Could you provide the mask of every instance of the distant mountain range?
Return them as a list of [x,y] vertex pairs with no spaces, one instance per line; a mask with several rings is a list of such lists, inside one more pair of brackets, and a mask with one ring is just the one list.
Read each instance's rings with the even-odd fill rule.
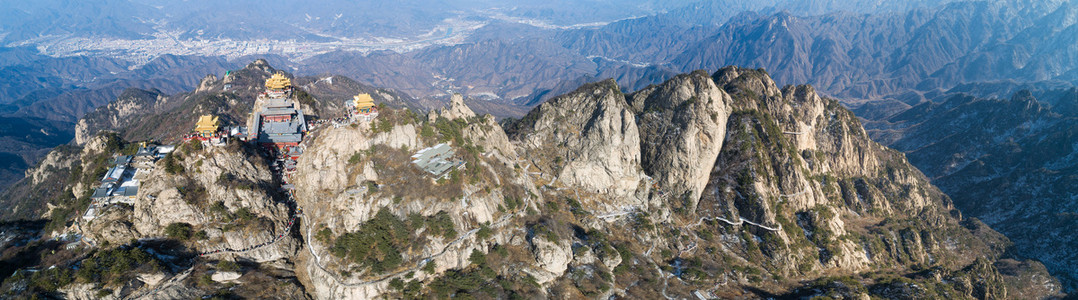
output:
[[656,83],[678,73],[701,69],[713,69],[732,64],[765,68],[781,83],[808,82],[856,107],[866,100],[884,100],[897,110],[926,100],[926,94],[938,93],[969,83],[1009,81],[1055,85],[1078,83],[1078,37],[1072,18],[1078,14],[1078,7],[1071,2],[1041,2],[1005,1],[952,3],[938,7],[874,14],[841,12],[804,16],[784,11],[772,14],[742,13],[735,16],[718,1],[684,10],[620,21],[596,28],[553,30],[513,24],[494,24],[478,29],[462,44],[431,47],[407,53],[365,53],[342,51],[315,56],[302,61],[309,72],[337,72],[403,90],[417,97],[434,96],[451,91],[531,106],[562,90],[552,91],[565,80],[616,78],[627,91]]
[[1078,88],[1061,90],[1040,91],[1041,102],[1030,91],[1024,90],[1007,99],[988,99],[959,94],[942,96],[879,121],[867,122],[866,127],[874,139],[906,153],[911,163],[918,167],[954,200],[955,205],[967,215],[978,218],[1014,240],[1016,254],[1040,260],[1073,290],[1078,282],[1078,254],[1072,249],[1078,249],[1078,159]]
[[[519,116],[528,108],[589,81],[614,77],[627,92],[697,69],[715,69],[729,64],[764,68],[781,84],[805,81],[842,100],[864,117],[887,116],[952,89],[974,84],[1008,82],[1060,87],[1078,82],[1078,38],[1073,20],[1078,8],[1073,2],[1014,1],[984,2],[913,1],[899,4],[870,1],[712,1],[696,3],[638,1],[616,6],[600,2],[531,4],[512,3],[492,9],[486,3],[426,3],[419,1],[354,9],[361,14],[330,18],[328,7],[349,8],[363,7],[348,0],[315,6],[273,2],[256,5],[241,1],[209,9],[197,2],[162,0],[88,2],[70,6],[44,1],[14,3],[0,22],[0,32],[8,46],[26,46],[0,49],[0,104],[7,104],[0,111],[15,117],[29,117],[71,122],[90,110],[116,98],[126,87],[155,88],[169,95],[194,86],[200,77],[191,74],[219,74],[255,58],[235,55],[257,51],[262,44],[287,45],[304,58],[263,54],[272,63],[299,75],[342,74],[367,84],[392,88],[428,103],[437,103],[451,93],[462,93],[474,99],[488,100],[491,111],[503,116]],[[444,45],[425,47],[406,52],[332,50],[304,48],[328,39],[390,37],[376,42],[388,45],[413,39],[407,35],[432,31],[445,19],[475,21],[474,26]],[[56,39],[80,40],[84,49],[127,47],[142,53],[197,53],[198,44],[219,41],[242,43],[244,48],[214,48],[209,56],[164,55],[143,61],[125,61],[123,52],[67,52],[85,56],[51,57],[41,54],[55,52]],[[142,42],[160,39],[163,32],[176,43],[158,49]],[[569,10],[579,4],[599,11],[586,19]],[[613,22],[600,26],[573,27],[566,20]],[[52,25],[33,23],[41,17],[64,20]],[[132,40],[128,46],[112,45],[115,40]],[[244,7],[260,7],[253,13],[240,13]],[[390,17],[395,27],[379,27]],[[275,41],[296,40],[294,44]]]
[[[313,5],[279,1],[209,3],[165,0],[117,0],[70,3],[51,1],[12,2],[0,17],[0,38],[6,47],[0,49],[0,114],[28,125],[19,132],[54,132],[61,135],[31,141],[1,153],[11,160],[7,172],[13,178],[41,158],[42,151],[66,141],[78,117],[118,97],[127,88],[154,89],[171,95],[194,87],[203,74],[219,74],[243,65],[259,56],[300,75],[343,74],[368,84],[393,88],[413,97],[425,107],[438,106],[448,93],[459,92],[486,102],[472,102],[477,110],[504,116],[520,116],[530,107],[585,83],[605,78],[615,78],[629,91],[668,79],[682,70],[665,63],[684,53],[688,47],[715,34],[727,20],[742,11],[776,12],[776,7],[786,7],[807,15],[840,10],[868,12],[896,11],[934,5],[939,1],[915,1],[896,5],[849,2],[739,1],[735,0],[694,3],[690,1],[632,1],[615,5],[607,2],[510,2],[412,1],[390,5],[342,1]],[[331,50],[343,43],[361,42],[361,49],[401,48],[397,46],[437,36],[452,39],[443,46],[426,47],[404,53]],[[288,53],[303,53],[306,59],[277,55],[265,45],[291,45]],[[235,47],[207,47],[223,42]],[[339,44],[330,48],[317,48],[325,43]]]
[[722,23],[730,16],[742,11],[774,11],[785,9],[808,15],[839,11],[871,13],[935,6],[948,0],[929,0],[886,2],[869,0],[847,1],[820,0],[816,1],[773,0],[757,1],[733,0],[706,1],[692,0],[659,1],[655,0],[603,1],[524,1],[454,0],[448,1],[414,0],[391,2],[340,0],[323,1],[315,5],[309,3],[279,0],[247,0],[222,2],[202,0],[117,0],[70,2],[57,0],[9,2],[0,18],[0,28],[5,43],[33,41],[48,36],[66,36],[123,39],[146,39],[162,34],[181,40],[257,40],[338,41],[344,39],[414,39],[446,32],[455,25],[480,23],[496,20],[510,21],[546,28],[568,28],[603,24],[623,19],[647,16],[670,11],[682,14],[698,10],[702,7],[721,8],[715,17],[685,18],[684,22],[693,24]]

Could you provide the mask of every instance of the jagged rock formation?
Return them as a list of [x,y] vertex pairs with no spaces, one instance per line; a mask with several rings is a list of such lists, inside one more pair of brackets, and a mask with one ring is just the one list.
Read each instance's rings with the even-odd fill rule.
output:
[[84,144],[101,130],[115,130],[129,126],[131,121],[136,116],[155,111],[155,104],[164,100],[166,96],[157,90],[150,91],[135,89],[128,89],[116,100],[88,114],[79,120],[75,128],[75,143],[80,145]]
[[[102,243],[123,244],[125,239],[175,234],[172,224],[184,222],[200,237],[181,243],[197,252],[264,242],[281,235],[293,216],[301,220],[284,238],[254,250],[184,259],[160,272],[142,270],[118,296],[149,294],[178,298],[208,292],[222,281],[236,281],[240,289],[259,289],[267,277],[281,280],[314,299],[442,297],[465,293],[503,299],[522,295],[551,298],[643,298],[678,297],[758,298],[780,296],[971,298],[1043,297],[1058,293],[1059,285],[1035,262],[1004,259],[1008,240],[978,221],[966,218],[898,152],[871,141],[853,114],[808,86],[778,87],[764,71],[729,67],[712,74],[697,71],[625,96],[613,80],[589,84],[537,107],[521,120],[501,126],[490,116],[475,116],[459,97],[442,110],[424,116],[408,109],[385,107],[373,121],[348,124],[321,123],[310,131],[292,178],[294,211],[258,152],[240,144],[204,149],[187,145],[150,173],[134,206],[112,208],[96,221],[67,228],[81,231]],[[433,175],[411,163],[413,153],[446,142],[460,166]],[[86,144],[78,161],[91,170],[96,157],[116,150],[115,135],[107,135]],[[70,297],[88,296],[93,280],[81,279],[64,290]],[[122,250],[156,249],[147,239]],[[261,262],[257,265],[229,265],[231,260]]]
[[642,166],[647,173],[656,180],[662,190],[676,196],[682,195],[693,200],[689,207],[696,207],[696,200],[701,197],[726,135],[726,125],[732,99],[711,80],[706,72],[700,71],[676,77],[660,85],[647,88],[633,94],[629,100],[637,113],[640,127]]
[[641,183],[643,176],[640,167],[640,136],[634,115],[615,82],[609,80],[584,86],[572,93],[558,97],[539,106],[523,118],[515,138],[521,141],[522,154],[544,176],[550,175],[563,184],[599,194],[611,193],[617,198],[625,198],[634,194]]
[[[469,254],[473,251],[483,251],[488,244],[509,242],[510,236],[480,238],[475,230],[481,223],[493,228],[502,226],[517,213],[502,206],[505,198],[520,198],[529,193],[537,193],[529,178],[519,169],[512,168],[518,162],[513,146],[492,116],[476,117],[458,97],[438,114],[431,113],[432,122],[421,123],[410,111],[384,110],[373,123],[358,123],[354,126],[325,127],[317,131],[306,154],[300,158],[295,180],[297,204],[304,208],[305,222],[301,231],[308,238],[307,251],[300,254],[300,273],[306,276],[305,283],[315,298],[328,299],[376,297],[390,292],[389,283],[407,273],[415,273],[416,278],[431,278],[444,270],[467,267]],[[402,250],[402,263],[395,271],[369,272],[355,276],[341,275],[338,271],[354,269],[362,263],[333,255],[334,240],[311,239],[312,233],[324,231],[334,236],[358,230],[383,209],[397,216],[430,217],[445,213],[455,234],[438,236],[427,233],[419,234],[427,243]],[[460,172],[477,175],[475,181],[462,182],[458,179],[436,180],[411,165],[409,157],[414,150],[431,146],[447,137],[459,147],[467,149],[483,149],[488,151],[468,153],[467,170],[478,169],[480,173]],[[435,264],[434,273],[420,270],[420,264]],[[381,122],[388,122],[389,129],[373,128]],[[433,132],[435,127],[453,132],[440,131],[437,138]],[[540,262],[549,257],[539,255]]]
[[452,94],[450,102],[448,107],[442,110],[440,116],[450,120],[457,119],[465,119],[475,117],[475,113],[469,108],[464,104],[463,97],[461,94]]

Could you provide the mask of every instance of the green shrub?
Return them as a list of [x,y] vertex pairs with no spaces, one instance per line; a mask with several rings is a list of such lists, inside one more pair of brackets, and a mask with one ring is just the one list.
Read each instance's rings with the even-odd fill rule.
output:
[[430,284],[431,291],[438,299],[446,299],[455,294],[469,294],[470,291],[478,289],[481,285],[487,281],[475,272],[465,272],[458,270],[448,270],[445,275],[437,278]]
[[255,219],[257,216],[250,211],[248,207],[242,207],[236,211],[235,215],[240,219],[245,221],[249,221]]
[[177,162],[176,154],[169,153],[171,154],[166,155],[164,159],[164,166],[166,172],[173,175],[183,173],[185,168]]
[[139,146],[137,143],[127,143],[122,149],[120,152],[123,155],[132,155],[137,154],[137,153]]
[[394,278],[394,279],[390,281],[389,286],[391,288],[398,291],[403,291],[405,287],[405,283],[399,278]]
[[558,203],[554,201],[547,201],[546,204],[548,210],[555,212],[559,210],[560,209]]
[[463,127],[466,125],[464,121],[459,119],[449,120],[443,117],[439,117],[436,121],[434,125],[441,137],[440,141],[451,141],[456,145],[462,145],[466,144],[462,132]]
[[473,249],[473,250],[469,257],[469,261],[473,264],[475,264],[483,268],[486,264],[486,254],[476,249]]
[[165,232],[168,237],[175,239],[183,240],[187,240],[191,237],[192,233],[192,225],[185,223],[171,223],[166,227]]
[[546,224],[535,224],[530,226],[530,229],[536,237],[541,237],[545,239],[550,242],[555,242],[559,241],[559,237],[557,233],[551,228]]
[[57,267],[39,271],[33,274],[30,279],[30,285],[39,290],[46,292],[54,292],[61,288],[74,282],[74,273],[70,268],[64,267]]
[[183,150],[183,152],[188,153],[195,153],[203,150],[203,146],[202,142],[198,140],[192,139],[186,143],[181,146]]
[[510,210],[515,210],[518,206],[523,204],[522,201],[514,197],[510,196],[506,196],[504,199],[505,205],[506,208]]
[[477,232],[477,237],[481,240],[485,240],[489,238],[492,235],[493,231],[488,225],[489,224],[482,224]]
[[80,268],[76,273],[77,277],[85,282],[96,283],[123,282],[133,277],[136,272],[133,272],[141,266],[146,265],[153,265],[154,268],[161,268],[160,263],[155,260],[148,252],[136,247],[131,247],[126,249],[120,248],[116,248],[98,252],[91,257],[82,261]]
[[125,142],[120,138],[118,134],[114,132],[111,132],[104,134],[106,138],[105,144],[104,153],[114,153],[121,150]]
[[431,260],[432,261],[429,261],[420,269],[429,274],[435,273],[434,272],[436,268],[436,265],[435,261]]
[[348,163],[351,164],[355,164],[359,163],[362,159],[363,158],[361,152],[356,152],[348,159]]
[[421,128],[420,135],[424,138],[433,136],[435,132],[434,131],[434,127],[433,127],[428,124],[424,124]]
[[229,218],[231,214],[223,202],[224,201],[216,201],[209,209],[209,211],[213,214],[219,217],[225,218]]
[[430,233],[448,239],[456,239],[457,234],[452,221],[447,212],[441,211],[427,219],[427,227]]
[[317,232],[315,238],[324,243],[327,243],[331,241],[333,237],[332,232],[329,228],[323,227],[322,229]]
[[63,206],[52,209],[50,213],[49,221],[46,225],[44,230],[49,231],[60,229],[67,226],[67,221],[71,216],[72,212],[70,208]]
[[[458,235],[451,218],[447,212],[442,211],[432,216],[425,217],[417,213],[410,214],[403,220],[384,209],[378,211],[374,217],[360,225],[359,230],[342,234],[332,241],[331,252],[336,256],[345,258],[362,266],[368,268],[375,273],[380,273],[397,268],[403,263],[402,252],[406,252],[413,248],[422,246],[423,239],[413,234],[421,228],[426,228],[425,233],[432,236],[440,236],[446,239],[455,239]],[[332,234],[328,229],[322,229],[316,236],[320,240],[324,238],[329,240]]]
[[381,273],[398,267],[402,262],[401,250],[405,250],[409,243],[409,230],[403,221],[383,208],[371,219],[361,224],[357,232],[345,233],[336,239],[331,250],[336,256],[348,259],[363,266],[368,267],[375,273]]
[[216,268],[217,270],[227,272],[235,272],[240,270],[240,266],[236,263],[230,260],[222,260],[217,263]]
[[573,214],[579,216],[588,214],[587,213],[587,211],[583,209],[581,204],[576,199],[570,198],[566,198],[567,205],[569,206],[570,210]]
[[208,193],[204,186],[192,179],[188,179],[185,185],[179,188],[180,193],[183,200],[187,203],[193,205],[200,205],[205,200],[208,195]]
[[232,175],[226,172],[221,172],[216,180],[216,183],[223,185],[227,184],[228,182],[232,180]]
[[299,104],[305,105],[313,109],[317,109],[317,102],[314,97],[302,90],[298,89],[294,93],[294,97]]

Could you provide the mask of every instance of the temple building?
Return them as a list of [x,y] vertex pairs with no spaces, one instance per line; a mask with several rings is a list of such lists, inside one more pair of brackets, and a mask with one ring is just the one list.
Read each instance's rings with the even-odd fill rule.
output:
[[369,94],[362,93],[354,96],[353,105],[355,108],[357,113],[362,114],[366,114],[374,112],[378,112],[373,99]]
[[354,109],[352,112],[353,119],[363,118],[364,120],[369,121],[378,115],[378,110],[372,97],[369,94],[363,93],[355,95],[352,103]]
[[251,127],[251,134],[258,144],[264,147],[275,150],[279,154],[288,154],[298,151],[297,147],[302,140],[304,133],[308,131],[307,124],[303,113],[288,96],[292,87],[290,81],[278,72],[266,81],[266,97],[259,97],[250,123]]
[[277,98],[286,97],[291,92],[292,86],[291,81],[281,73],[275,73],[266,81],[265,86],[267,90],[266,95],[272,98]]
[[199,134],[204,137],[209,137],[214,135],[218,130],[220,126],[220,121],[218,116],[208,115],[202,115],[199,119],[196,125],[195,131]]

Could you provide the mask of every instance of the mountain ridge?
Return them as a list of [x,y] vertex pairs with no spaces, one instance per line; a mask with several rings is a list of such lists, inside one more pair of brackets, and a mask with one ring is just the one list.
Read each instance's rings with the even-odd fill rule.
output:
[[[382,105],[374,122],[314,126],[292,176],[293,192],[280,191],[268,158],[254,147],[234,140],[219,148],[185,143],[149,171],[133,204],[103,207],[94,222],[65,223],[86,205],[84,193],[113,153],[148,135],[137,126],[88,138],[86,144],[56,151],[22,183],[27,191],[49,186],[61,197],[46,197],[54,221],[45,227],[51,237],[74,231],[98,246],[79,246],[42,258],[59,264],[56,270],[10,277],[3,287],[26,286],[28,291],[114,298],[152,294],[186,298],[222,292],[223,282],[236,282],[238,291],[268,290],[266,280],[281,282],[288,295],[307,298],[447,296],[464,292],[501,297],[520,295],[587,297],[645,297],[708,295],[716,297],[893,297],[897,296],[967,298],[1045,297],[1059,294],[1059,285],[1034,261],[1016,261],[1007,257],[1008,239],[976,220],[963,218],[948,198],[898,152],[871,141],[857,118],[835,100],[820,97],[811,86],[777,86],[763,70],[728,67],[713,73],[703,71],[679,75],[661,84],[625,95],[613,79],[585,85],[539,106],[521,120],[500,126],[492,116],[475,116],[459,96],[445,109],[424,114],[403,106]],[[165,100],[169,118],[189,119],[205,111],[219,113],[228,123],[243,115],[242,107],[274,69],[261,60],[225,78],[206,77],[195,92]],[[81,275],[51,290],[40,282],[62,278],[69,266],[100,261],[120,250],[170,254],[140,258],[129,275],[101,275],[105,282]],[[443,143],[449,145],[463,166],[440,180],[411,165],[412,152]],[[333,99],[314,96],[303,108],[327,119],[344,109]],[[299,94],[316,95],[326,81],[297,78]],[[176,140],[188,126],[162,126],[161,142]],[[106,116],[122,113],[123,99],[99,110]],[[226,112],[207,99],[236,103]],[[359,231],[379,235],[378,241],[366,239]],[[185,227],[192,236],[177,235],[175,228]],[[228,79],[235,91],[218,89]],[[499,283],[483,288],[483,281]]]

